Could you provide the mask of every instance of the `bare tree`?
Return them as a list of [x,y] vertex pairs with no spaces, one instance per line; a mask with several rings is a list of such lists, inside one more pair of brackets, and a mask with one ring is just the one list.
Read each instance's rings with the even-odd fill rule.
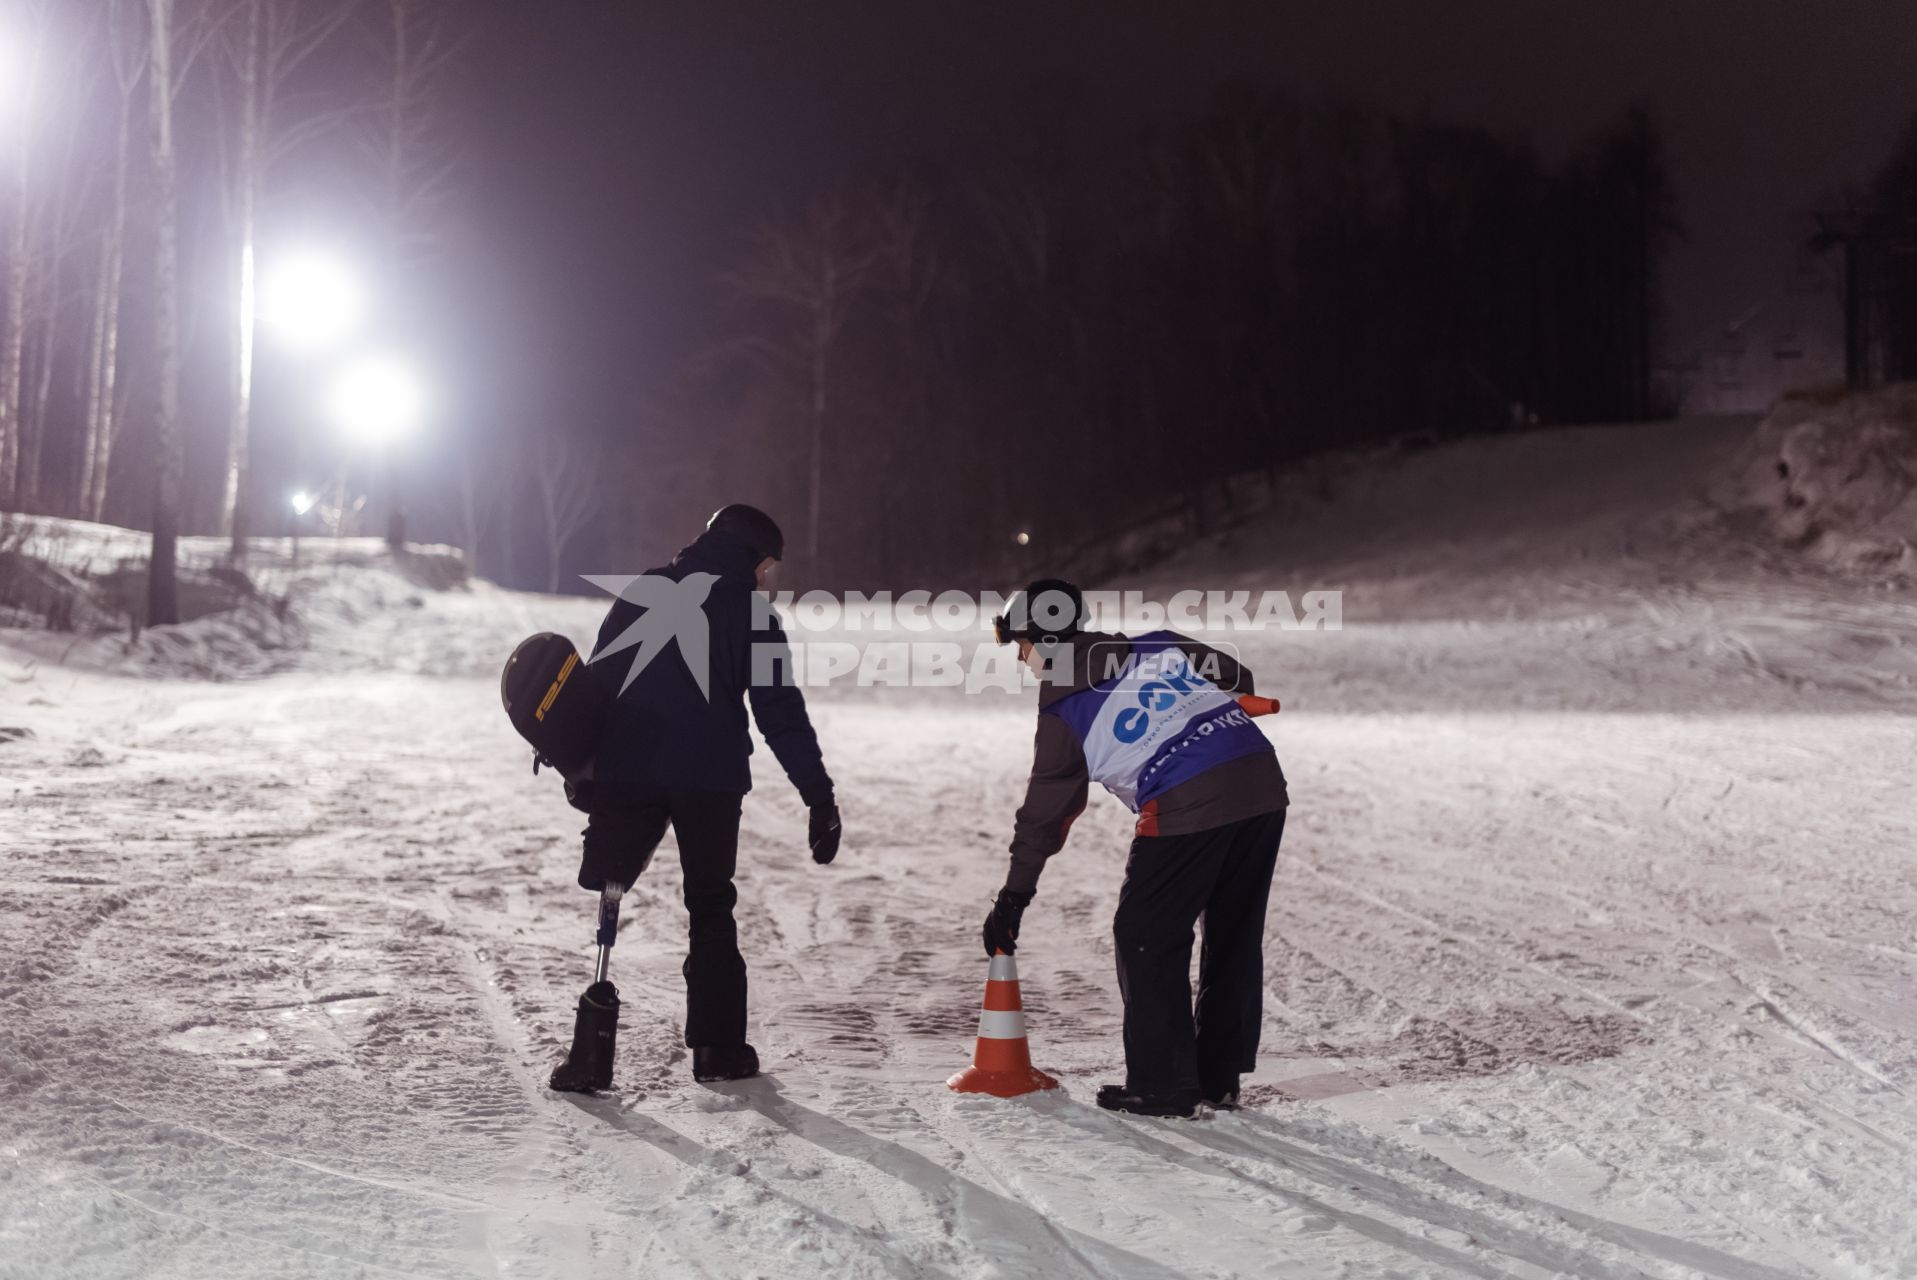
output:
[[567,546],[595,517],[603,499],[597,450],[586,448],[565,435],[554,435],[544,442],[533,442],[533,470],[548,558],[547,591],[558,592],[561,560]]
[[137,20],[132,0],[111,0],[106,16],[108,49],[119,99],[110,202],[101,235],[94,289],[85,377],[85,434],[80,473],[80,514],[96,522],[103,517],[112,454],[120,426],[118,382],[120,322],[128,215],[130,154],[134,117],[142,73],[134,34]]
[[247,536],[257,298],[256,260],[258,213],[273,162],[298,142],[345,117],[338,109],[309,114],[290,131],[276,129],[275,109],[287,78],[338,31],[354,13],[356,0],[331,0],[323,4],[290,0],[240,0],[223,28],[223,69],[232,80],[231,104],[224,103],[223,137],[230,131],[233,155],[226,157],[226,226],[233,273],[235,312],[230,334],[229,415],[220,516],[220,529],[230,537],[230,555],[235,561],[244,557]]
[[465,41],[457,0],[386,0],[384,40],[389,74],[383,111],[367,142],[380,167],[382,211],[388,231],[389,269],[397,276],[411,258],[431,249],[439,214],[455,186],[464,155],[447,133],[442,91]]
[[936,448],[940,439],[932,424],[932,385],[938,357],[932,326],[933,303],[946,283],[947,264],[932,225],[930,196],[922,188],[902,183],[873,201],[871,234],[876,254],[871,285],[876,313],[884,325],[889,358],[883,362],[895,368],[896,406],[882,415],[890,427],[876,437],[863,460],[863,475],[875,478],[875,517],[879,527],[873,565],[883,581],[891,581],[910,540],[897,537],[898,519],[909,511],[914,498],[910,492],[885,480],[896,473],[906,448]]
[[26,66],[13,94],[13,145],[6,156],[8,213],[12,216],[6,234],[6,296],[4,319],[0,321],[0,504],[15,505],[20,501],[19,467],[22,427],[21,413],[24,340],[27,326],[27,304],[31,277],[29,253],[29,201],[40,74],[48,33],[48,6],[45,0],[31,0],[19,7],[21,36],[27,44]]
[[153,283],[154,330],[152,348],[156,380],[154,403],[154,500],[148,576],[147,626],[178,623],[177,553],[184,466],[184,446],[179,417],[183,341],[179,265],[178,155],[175,144],[175,105],[185,79],[220,30],[203,4],[182,23],[174,0],[147,0],[148,89],[154,234]]
[[502,487],[495,469],[486,465],[488,457],[476,448],[460,449],[454,472],[456,510],[454,516],[462,546],[466,553],[469,569],[476,575],[480,574],[480,552],[482,544],[498,513]]
[[249,466],[253,365],[257,302],[255,264],[257,209],[264,166],[261,137],[268,108],[265,68],[267,0],[244,0],[240,7],[237,39],[229,40],[226,52],[237,81],[234,113],[237,147],[226,209],[233,263],[236,307],[231,330],[229,417],[219,526],[230,538],[230,557],[237,562],[244,557],[246,532],[243,504]]
[[739,347],[771,371],[796,379],[803,395],[808,426],[808,488],[805,557],[807,572],[817,573],[825,453],[833,355],[853,304],[883,254],[856,218],[850,201],[841,193],[815,200],[798,220],[780,219],[763,224],[750,235],[740,265],[720,278],[731,299],[761,314],[764,323],[753,325]]
[[178,246],[177,156],[174,143],[175,69],[175,0],[148,0],[149,91],[155,228],[153,280],[155,321],[154,347],[157,381],[154,415],[155,479],[146,626],[171,624],[180,621],[176,571],[179,508],[183,476],[183,445],[178,418],[181,365]]
[[82,127],[101,75],[94,47],[92,26],[69,40],[49,40],[47,57],[55,63],[41,74],[36,118],[51,135],[47,162],[40,167],[29,202],[29,294],[23,358],[25,377],[19,419],[19,457],[15,501],[24,509],[58,510],[58,504],[51,505],[42,466],[55,374],[68,348],[62,329],[75,293],[68,263],[82,240],[79,215],[86,210],[97,173],[82,147]]
[[915,418],[922,418],[926,409],[928,362],[924,322],[936,295],[945,283],[946,265],[930,227],[930,199],[923,190],[903,184],[875,201],[872,234],[875,272],[874,283],[881,311],[904,360],[909,404]]
[[[364,29],[376,49],[383,75],[368,95],[368,109],[357,114],[363,126],[359,133],[361,150],[378,181],[373,203],[384,234],[383,309],[391,325],[402,330],[410,325],[414,308],[413,273],[419,262],[436,251],[465,155],[446,108],[445,90],[468,35],[474,7],[459,0],[376,0],[365,7],[369,18]],[[400,510],[397,469],[387,467],[378,478],[381,496],[395,514]]]

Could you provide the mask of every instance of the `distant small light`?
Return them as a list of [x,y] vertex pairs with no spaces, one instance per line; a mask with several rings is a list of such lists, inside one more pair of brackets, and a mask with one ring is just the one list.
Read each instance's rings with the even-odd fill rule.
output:
[[1030,536],[1028,532],[1022,530],[1016,534],[1016,541],[1018,545],[1025,546],[1029,544],[1030,540]]
[[304,491],[300,491],[291,495],[290,501],[293,511],[299,515],[305,515],[312,509],[316,502],[315,497]]

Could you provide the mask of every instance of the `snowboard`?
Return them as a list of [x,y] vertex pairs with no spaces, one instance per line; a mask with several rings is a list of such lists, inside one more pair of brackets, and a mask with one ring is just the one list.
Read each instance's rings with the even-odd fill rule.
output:
[[506,662],[501,677],[501,701],[515,730],[531,745],[535,753],[535,773],[542,764],[556,770],[571,782],[587,776],[604,724],[609,700],[586,668],[586,662],[569,639],[554,633],[539,633],[520,642]]

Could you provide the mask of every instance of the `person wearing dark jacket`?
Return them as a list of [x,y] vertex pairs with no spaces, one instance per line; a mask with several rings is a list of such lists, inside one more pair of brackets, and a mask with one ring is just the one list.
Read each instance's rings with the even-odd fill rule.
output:
[[[1252,674],[1228,655],[1171,631],[1133,637],[1082,630],[1083,596],[1072,584],[1051,578],[1030,584],[994,623],[999,643],[1017,643],[1021,659],[1041,677],[1035,757],[1023,804],[1017,812],[1008,876],[982,929],[986,953],[1015,952],[1023,912],[1033,899],[1042,870],[1086,805],[1090,781],[1098,781],[1138,815],[1113,925],[1127,1069],[1125,1083],[1102,1086],[1096,1099],[1103,1108],[1160,1116],[1191,1116],[1201,1100],[1223,1108],[1236,1106],[1241,1074],[1254,1069],[1262,1015],[1264,926],[1270,885],[1289,803],[1286,782],[1273,748],[1251,718],[1276,709],[1276,703],[1256,696]],[[1189,978],[1194,925],[1204,921],[1196,1009]]]
[[753,598],[767,571],[783,554],[783,536],[769,515],[735,503],[716,512],[699,538],[619,594],[600,630],[590,670],[611,701],[585,802],[589,815],[578,882],[595,893],[609,883],[629,886],[643,873],[670,824],[678,841],[689,924],[685,1042],[693,1051],[693,1076],[702,1081],[746,1078],[758,1072],[758,1055],[746,1039],[747,983],[733,913],[737,898],[734,879],[743,798],[751,785],[746,707],[809,811],[808,841],[815,862],[829,864],[839,848],[840,822],[832,785],[799,688],[753,675],[787,670],[785,636],[775,616]]

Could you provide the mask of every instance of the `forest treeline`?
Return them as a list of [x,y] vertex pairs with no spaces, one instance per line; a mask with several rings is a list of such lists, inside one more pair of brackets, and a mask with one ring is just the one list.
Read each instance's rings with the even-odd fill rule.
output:
[[1860,389],[1917,379],[1917,120],[1907,125],[1890,157],[1866,188],[1851,193],[1840,208],[1819,214],[1820,234],[1812,243],[1821,250],[1841,246],[1845,270],[1847,374],[1851,387]]
[[[1036,115],[1001,146],[853,174],[822,174],[814,190],[743,226],[732,261],[713,274],[707,314],[686,316],[696,352],[639,397],[613,431],[561,421],[441,423],[404,480],[409,532],[467,547],[483,573],[523,585],[560,587],[572,571],[647,562],[720,501],[760,500],[787,526],[790,584],[896,586],[1061,562],[1086,543],[1165,511],[1189,508],[1200,526],[1230,518],[1227,478],[1283,469],[1323,450],[1556,422],[1637,419],[1663,410],[1654,378],[1660,260],[1677,228],[1663,142],[1653,119],[1635,109],[1563,156],[1546,159],[1521,138],[1369,109],[1235,89],[1202,116],[1130,138],[1063,140]],[[374,244],[377,341],[423,344],[473,258],[451,255],[479,197],[463,174],[460,127],[448,100],[475,12],[454,0],[11,0],[0,156],[0,509],[104,520],[154,531],[148,621],[177,618],[172,545],[177,532],[225,534],[241,560],[247,535],[289,532],[288,492],[333,472],[338,445],[293,398],[260,325],[261,229],[337,219]],[[371,499],[349,531],[383,533],[400,493],[372,463],[354,463],[351,490]]]
[[[653,412],[659,420],[629,482],[661,504],[741,475],[786,521],[801,579],[847,585],[896,582],[1066,558],[1089,541],[1183,505],[1199,527],[1230,517],[1227,477],[1280,470],[1314,453],[1407,436],[1431,439],[1545,423],[1632,420],[1666,411],[1654,378],[1660,257],[1678,228],[1663,141],[1650,115],[1635,108],[1555,164],[1518,139],[1426,119],[1238,92],[1203,118],[1094,156],[1032,149],[956,167],[843,181],[756,227],[713,288],[718,317],[712,349]],[[656,441],[685,441],[677,458],[658,458]]]

